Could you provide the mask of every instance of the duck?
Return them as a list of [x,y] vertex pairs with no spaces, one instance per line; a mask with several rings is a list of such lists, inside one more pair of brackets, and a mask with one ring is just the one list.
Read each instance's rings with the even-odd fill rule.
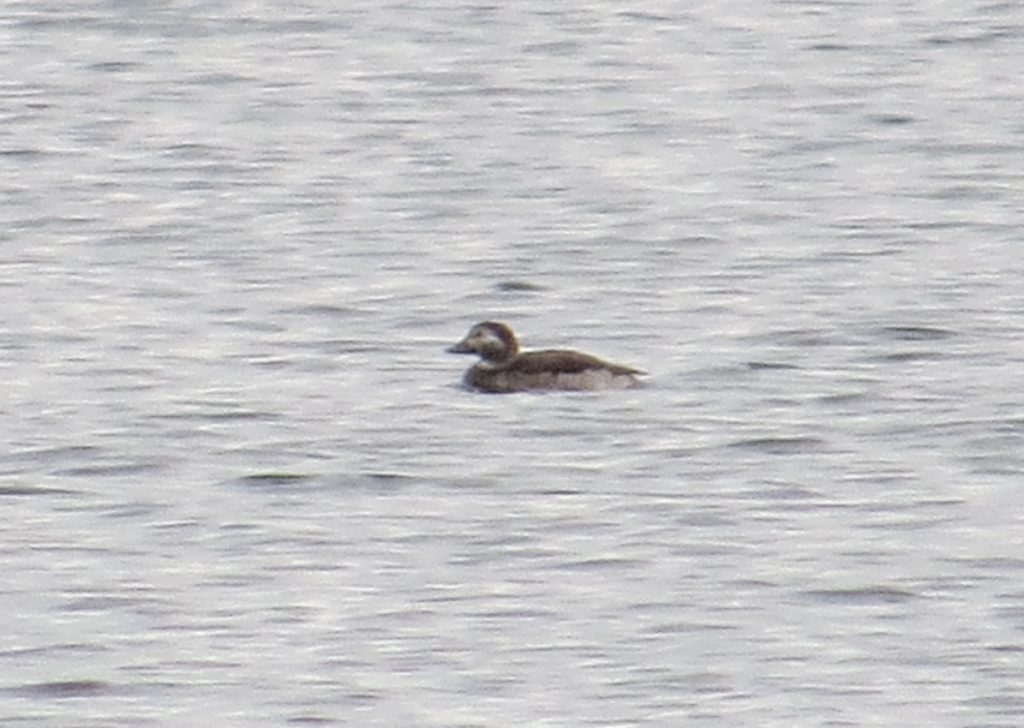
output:
[[576,391],[591,391],[632,388],[642,384],[637,376],[645,374],[641,370],[603,360],[591,355],[571,350],[545,350],[520,352],[516,336],[508,325],[497,321],[484,321],[474,325],[463,339],[446,350],[450,353],[478,355],[482,359],[466,371],[462,382],[467,388],[486,393],[504,393],[551,390]]

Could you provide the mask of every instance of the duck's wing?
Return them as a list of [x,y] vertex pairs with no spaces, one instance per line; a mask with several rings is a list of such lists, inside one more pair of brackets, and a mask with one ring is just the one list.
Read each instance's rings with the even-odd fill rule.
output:
[[645,374],[641,370],[605,361],[589,354],[568,350],[543,350],[520,354],[507,366],[507,371],[524,374],[557,373],[574,374],[597,369],[606,370],[616,375],[628,375]]

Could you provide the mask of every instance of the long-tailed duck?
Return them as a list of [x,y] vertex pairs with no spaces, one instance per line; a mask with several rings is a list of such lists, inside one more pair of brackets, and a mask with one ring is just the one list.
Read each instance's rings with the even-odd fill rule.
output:
[[554,390],[585,391],[630,388],[641,384],[635,375],[644,374],[640,370],[608,362],[587,354],[569,350],[548,350],[520,353],[516,337],[508,326],[502,323],[487,321],[474,325],[460,342],[446,350],[451,353],[478,354],[482,359],[465,372],[464,385],[487,393],[503,393],[536,390]]

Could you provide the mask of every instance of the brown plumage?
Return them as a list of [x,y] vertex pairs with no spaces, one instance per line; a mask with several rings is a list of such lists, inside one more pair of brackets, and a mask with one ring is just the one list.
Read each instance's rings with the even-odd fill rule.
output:
[[569,350],[547,350],[520,353],[517,341],[511,329],[503,323],[488,321],[475,325],[463,340],[447,350],[453,353],[478,354],[482,359],[465,373],[464,382],[467,386],[484,392],[501,393],[535,390],[552,390],[585,391],[634,387],[640,384],[636,376],[644,373],[637,369],[604,361],[591,355]]

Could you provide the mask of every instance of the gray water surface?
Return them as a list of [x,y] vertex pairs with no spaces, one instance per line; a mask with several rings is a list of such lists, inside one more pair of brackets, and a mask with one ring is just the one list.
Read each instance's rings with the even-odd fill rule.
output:
[[[576,4],[134,2],[7,2],[0,9],[0,529],[0,722],[5,726],[716,726],[1020,726],[1024,707],[1024,256],[1023,7],[1016,3],[773,2]],[[484,317],[509,321],[528,347],[573,347],[650,371],[648,388],[613,393],[483,396],[458,388],[465,361],[442,351]]]

